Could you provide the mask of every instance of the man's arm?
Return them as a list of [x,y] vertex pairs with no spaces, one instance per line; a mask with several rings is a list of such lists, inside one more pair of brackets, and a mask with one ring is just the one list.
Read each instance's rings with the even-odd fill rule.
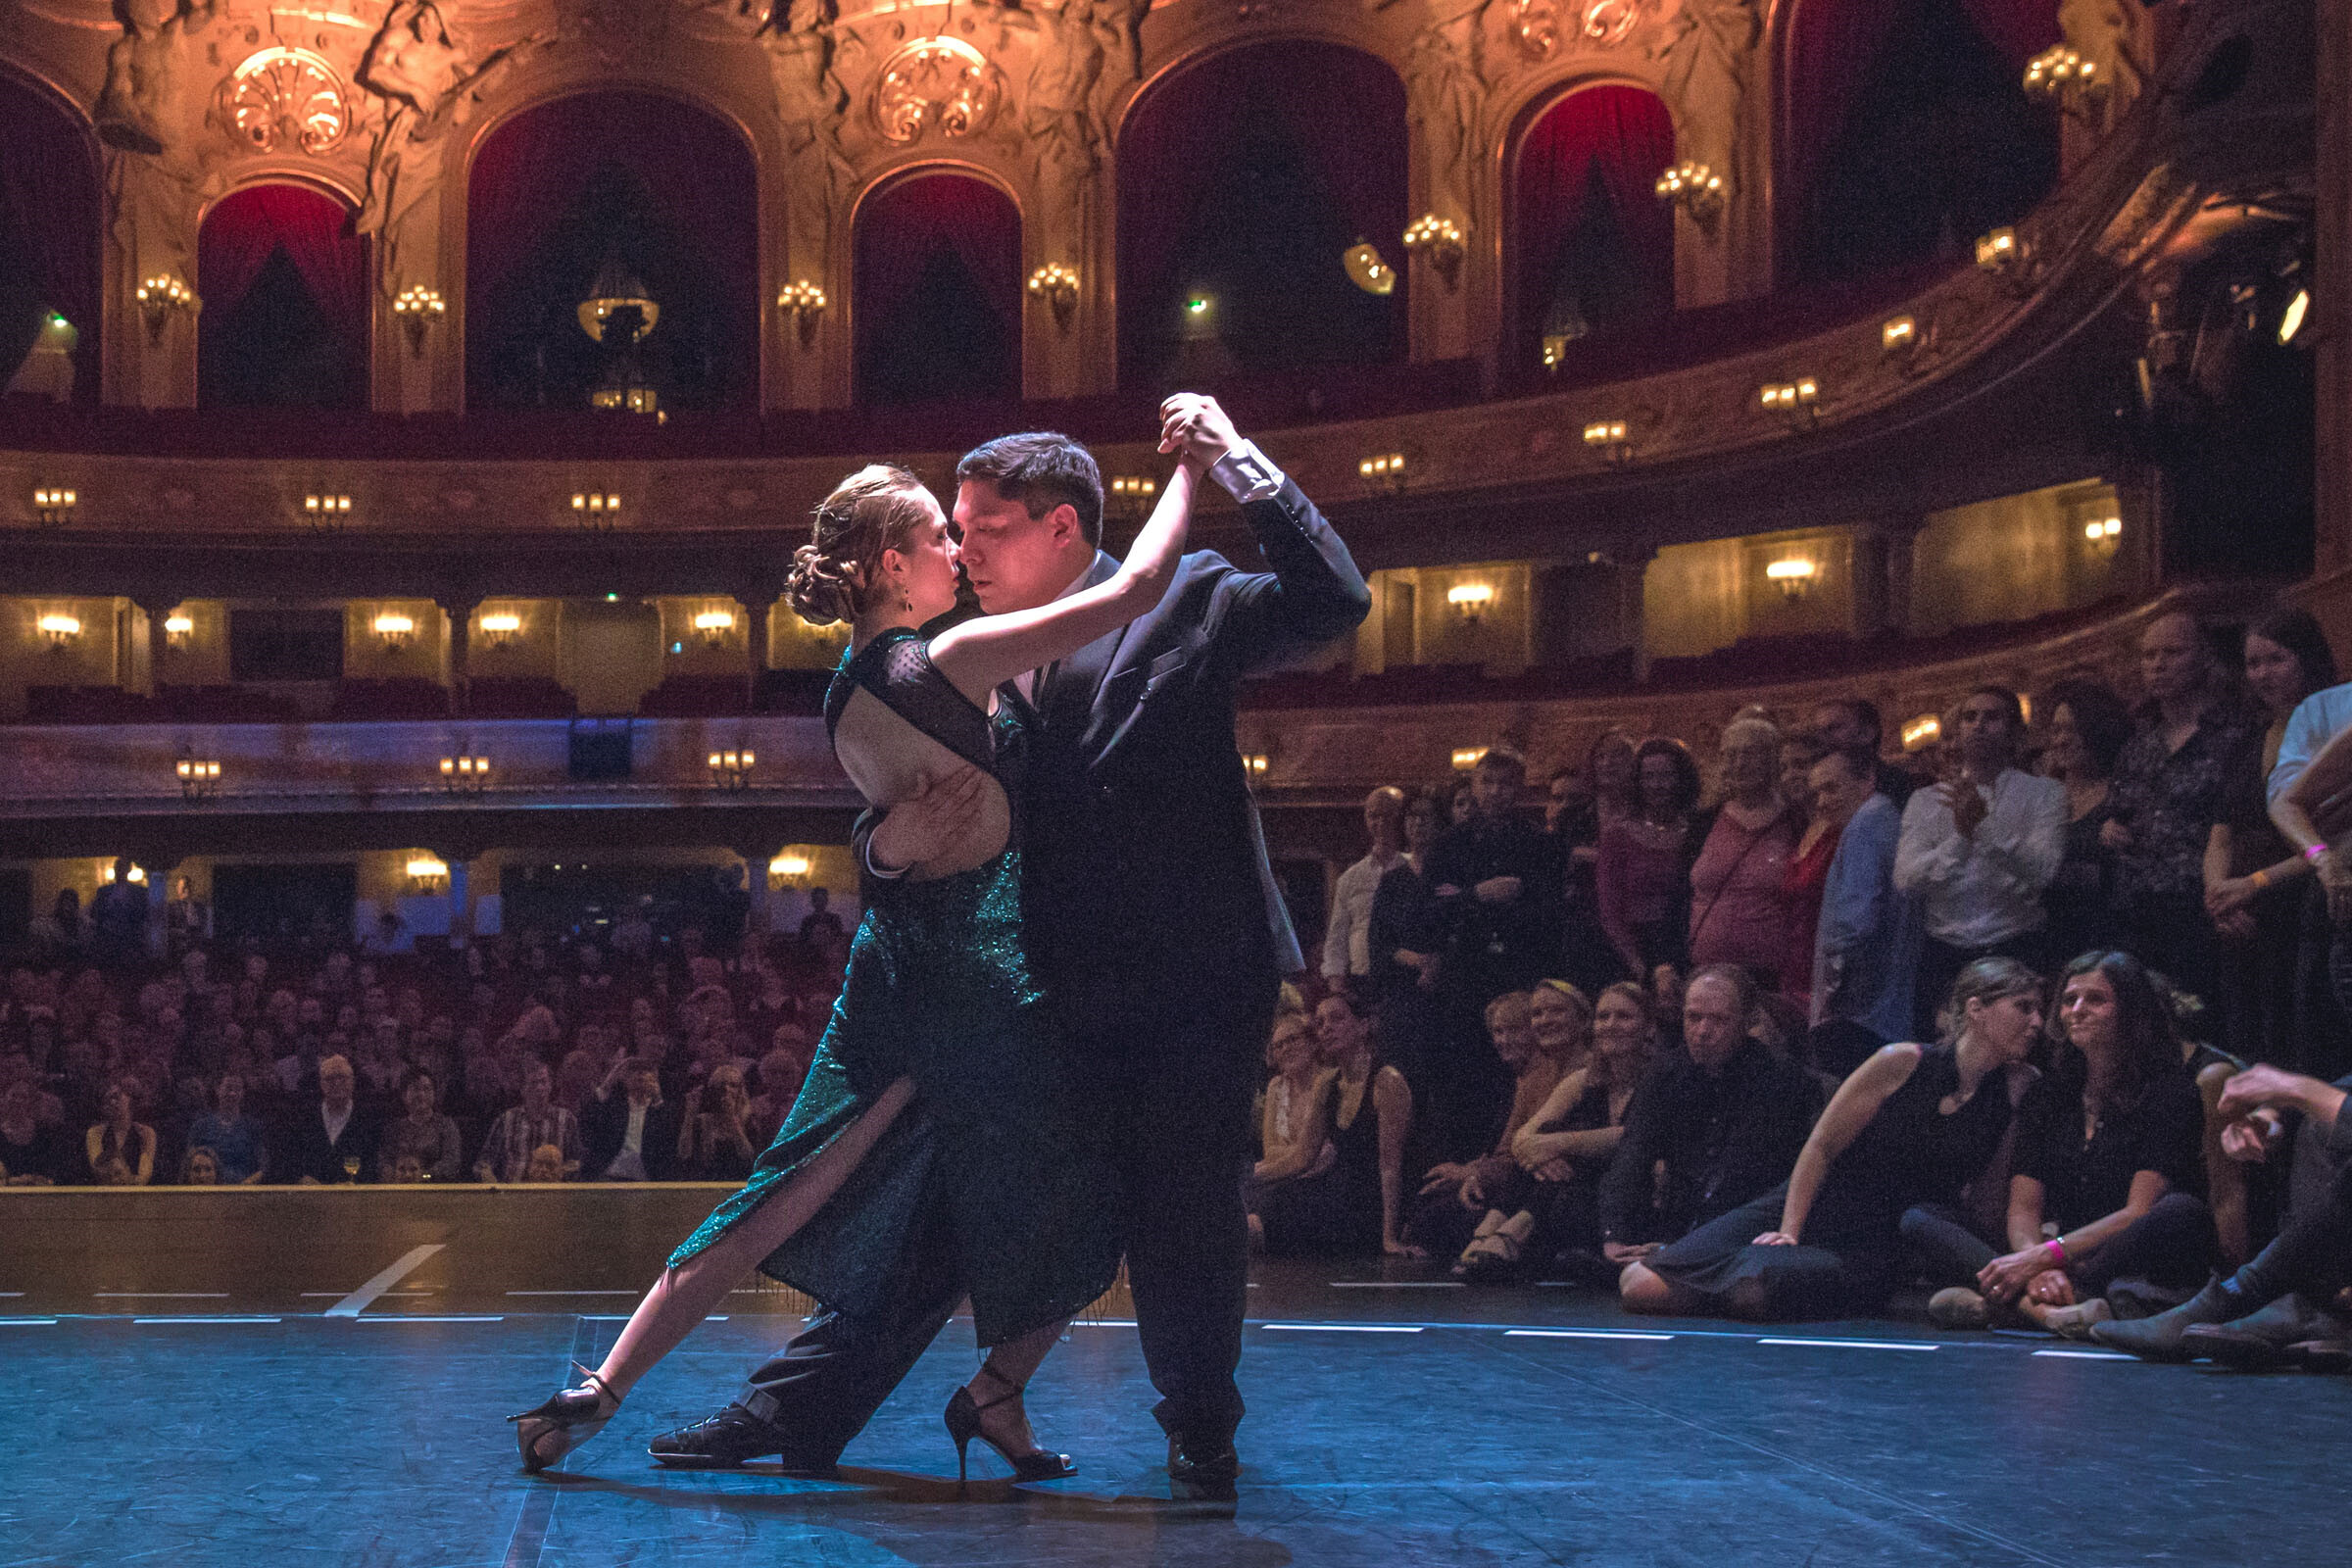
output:
[[1359,880],[1358,871],[1366,869],[1366,862],[1359,861],[1344,870],[1335,882],[1328,917],[1321,971],[1327,979],[1344,980],[1349,972],[1349,933],[1351,926],[1354,883]]
[[1893,870],[1893,884],[1897,891],[1910,896],[1948,880],[1956,874],[1965,858],[1966,846],[1959,834],[1950,809],[1937,789],[1930,786],[1915,793],[1903,811]]
[[2055,780],[2031,779],[2013,788],[2017,797],[2011,811],[1987,819],[1974,834],[1976,848],[1995,874],[2008,881],[2019,895],[2036,899],[2054,879],[2064,857],[2067,810],[2064,787]]

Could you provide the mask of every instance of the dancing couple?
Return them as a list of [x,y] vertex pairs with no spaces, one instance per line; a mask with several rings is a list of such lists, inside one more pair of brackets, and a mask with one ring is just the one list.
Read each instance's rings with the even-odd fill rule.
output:
[[[871,806],[856,836],[870,894],[832,1018],[794,1108],[750,1179],[676,1250],[598,1369],[515,1421],[526,1470],[550,1465],[609,1422],[630,1389],[755,1269],[810,1294],[822,1308],[718,1415],[656,1439],[649,1451],[669,1466],[720,1469],[777,1456],[789,1474],[825,1474],[968,1296],[985,1362],[945,1412],[962,1473],[973,1437],[997,1448],[1021,1480],[1058,1479],[1075,1466],[1034,1443],[1020,1395],[1074,1312],[1110,1288],[1123,1252],[1173,1481],[1185,1494],[1220,1494],[1234,1482],[1247,1254],[1242,1188],[1256,1069],[1284,972],[1300,966],[1234,741],[1236,682],[1352,631],[1370,611],[1366,583],[1327,520],[1209,398],[1187,393],[1162,404],[1159,449],[1180,461],[1123,564],[1100,550],[1102,484],[1091,454],[1056,433],[1011,434],[973,450],[958,466],[954,526],[911,473],[877,465],[851,475],[817,509],[812,541],[797,551],[786,596],[813,623],[848,620],[853,639],[824,703],[837,759]],[[1184,554],[1191,508],[1204,476],[1234,495],[1271,570],[1246,573],[1213,553]],[[983,612],[934,632],[955,607],[960,570]]]

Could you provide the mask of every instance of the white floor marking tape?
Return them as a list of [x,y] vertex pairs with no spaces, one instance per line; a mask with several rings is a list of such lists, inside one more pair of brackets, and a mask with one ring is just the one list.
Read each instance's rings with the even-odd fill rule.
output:
[[1818,1338],[1760,1338],[1755,1343],[1766,1346],[1823,1347],[1907,1351],[1932,1351],[1939,1348],[1936,1344],[1913,1342],[1886,1342]]
[[1558,1330],[1513,1329],[1505,1331],[1505,1337],[1525,1337],[1665,1342],[1676,1338],[1672,1333],[1600,1330],[1567,1329]]
[[324,1316],[358,1318],[369,1304],[385,1294],[403,1278],[443,1250],[446,1244],[435,1243],[416,1247],[327,1309]]

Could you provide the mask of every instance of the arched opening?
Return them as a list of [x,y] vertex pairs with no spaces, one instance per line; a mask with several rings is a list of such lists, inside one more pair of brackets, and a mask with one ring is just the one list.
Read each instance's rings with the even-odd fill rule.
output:
[[1509,245],[1514,368],[1568,362],[1581,342],[1642,325],[1671,313],[1675,305],[1674,214],[1655,194],[1656,179],[1675,162],[1675,131],[1667,107],[1654,93],[1627,85],[1597,84],[1572,90],[1535,112],[1518,143]]
[[85,129],[64,107],[37,91],[0,74],[0,389],[93,405],[99,394],[100,200],[97,167]]
[[985,179],[932,170],[887,184],[860,203],[856,221],[852,289],[856,400],[864,405],[895,406],[951,400],[1018,399],[1021,389],[1021,240],[1019,212],[1009,197]]
[[246,187],[220,200],[206,214],[200,233],[196,289],[205,306],[198,319],[198,394],[202,407],[357,409],[367,406],[370,310],[368,243],[353,229],[352,211],[343,201],[308,186],[272,182]]
[[[521,112],[493,129],[475,154],[467,183],[466,403],[476,409],[589,409],[600,393],[651,393],[654,407],[691,411],[752,408],[757,401],[760,332],[757,178],[751,150],[738,130],[707,111],[660,95],[612,90],[567,96]],[[602,319],[593,337],[579,315],[583,302],[598,297],[651,301],[619,328]]]
[[1776,200],[1781,284],[1836,284],[1897,269],[1959,261],[1978,234],[2021,217],[2049,191],[2059,172],[2059,140],[2056,111],[2029,100],[2021,84],[2026,62],[2058,39],[2055,7],[2047,0],[1795,0],[1784,31],[1782,128]]
[[[1393,364],[1406,348],[1405,270],[1400,238],[1408,218],[1406,93],[1393,69],[1374,56],[1324,41],[1277,40],[1228,51],[1181,69],[1148,89],[1124,122],[1117,148],[1120,381],[1131,389],[1212,383],[1225,374],[1317,366]],[[1395,292],[1375,295],[1352,282],[1342,258],[1358,240],[1372,243],[1395,273]]]

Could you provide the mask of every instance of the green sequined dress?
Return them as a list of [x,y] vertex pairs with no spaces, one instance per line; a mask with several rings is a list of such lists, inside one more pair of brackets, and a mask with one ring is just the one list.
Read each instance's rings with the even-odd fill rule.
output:
[[[794,1107],[743,1189],[720,1205],[669,1259],[674,1267],[712,1244],[844,1131],[902,1075],[914,1079],[915,1098],[825,1206],[760,1264],[761,1271],[848,1313],[872,1316],[891,1305],[903,1260],[917,1249],[955,1248],[969,1285],[980,1345],[991,1346],[1069,1316],[1110,1287],[1120,1258],[1108,1153],[1093,1122],[1075,1111],[1075,1068],[1050,1017],[1023,947],[1018,829],[1003,853],[976,869],[932,880],[878,882],[853,944],[842,993]],[[962,758],[997,774],[996,739],[1009,717],[992,720],[934,669],[916,633],[889,631],[844,659],[826,698],[828,728],[836,726],[853,694],[862,689]]]

